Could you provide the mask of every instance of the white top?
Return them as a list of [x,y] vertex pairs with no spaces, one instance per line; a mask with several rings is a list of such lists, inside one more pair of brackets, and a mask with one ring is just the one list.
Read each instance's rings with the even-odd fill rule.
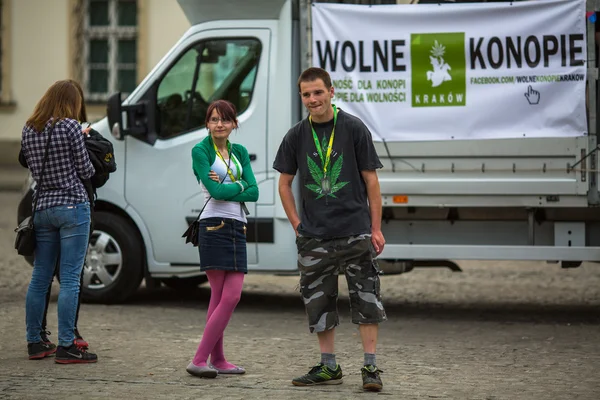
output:
[[[246,223],[247,219],[245,214],[242,209],[240,202],[219,200],[211,198],[201,215],[200,219],[204,219],[213,217],[232,218]],[[233,183],[227,172],[227,164],[230,161],[226,158],[224,163],[218,155],[210,169],[215,171],[218,175],[223,184],[229,184]],[[235,178],[238,178],[236,166],[232,158],[230,165],[230,168]],[[204,185],[200,182],[205,197],[205,201],[209,200],[210,194]],[[239,177],[241,178],[243,171],[240,161],[236,158],[234,154],[230,155],[237,161],[240,168]]]

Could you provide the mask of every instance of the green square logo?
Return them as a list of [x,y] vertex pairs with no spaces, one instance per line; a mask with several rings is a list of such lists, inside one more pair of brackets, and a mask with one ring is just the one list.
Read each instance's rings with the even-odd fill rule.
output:
[[411,58],[412,80],[412,107],[433,107],[466,106],[466,80],[465,33],[429,33],[427,34],[411,34]]

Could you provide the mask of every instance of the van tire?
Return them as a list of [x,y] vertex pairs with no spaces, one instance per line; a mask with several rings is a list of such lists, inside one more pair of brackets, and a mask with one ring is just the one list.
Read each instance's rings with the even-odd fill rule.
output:
[[85,287],[85,279],[82,288],[82,300],[88,302],[109,304],[122,303],[132,296],[138,289],[143,278],[144,266],[143,258],[144,256],[143,245],[139,234],[130,221],[120,215],[104,211],[96,211],[94,215],[94,227],[86,261],[86,270],[83,275],[87,274],[93,266],[94,247],[95,240],[101,235],[111,239],[107,248],[107,252],[112,251],[112,255],[121,253],[121,260],[120,269],[113,280],[108,286],[94,288],[93,281],[89,287]]

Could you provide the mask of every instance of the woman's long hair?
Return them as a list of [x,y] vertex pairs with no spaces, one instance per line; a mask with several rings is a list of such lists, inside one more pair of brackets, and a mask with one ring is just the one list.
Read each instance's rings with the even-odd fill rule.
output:
[[54,124],[58,121],[66,118],[78,120],[80,115],[83,102],[82,97],[76,85],[71,80],[62,80],[54,83],[46,92],[37,104],[32,114],[27,121],[26,124],[39,132],[43,130],[47,122],[52,118]]
[[84,93],[82,88],[80,84],[76,81],[71,79],[69,79],[69,83],[70,81],[77,89],[80,95],[82,100],[78,119],[80,123],[81,122],[88,122],[87,112],[86,110]]

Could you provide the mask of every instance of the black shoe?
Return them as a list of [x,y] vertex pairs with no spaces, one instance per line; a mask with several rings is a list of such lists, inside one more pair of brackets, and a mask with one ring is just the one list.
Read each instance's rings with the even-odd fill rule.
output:
[[382,390],[383,386],[380,375],[383,371],[379,369],[373,365],[365,365],[361,370],[362,377],[363,381],[363,389],[365,390],[378,392]]
[[49,337],[48,336],[52,333],[44,329],[40,332],[41,340],[43,343],[49,346],[53,349],[56,349],[56,345],[50,341]]
[[29,360],[42,359],[53,354],[57,351],[54,345],[51,346],[41,341],[34,343],[29,343],[27,344]]
[[335,369],[331,369],[327,366],[321,363],[319,363],[310,370],[307,374],[292,380],[292,384],[296,386],[330,385],[341,384],[343,381],[342,376],[342,369],[338,364]]
[[78,347],[76,343],[73,343],[70,347],[58,346],[56,353],[55,362],[61,364],[84,363],[93,363],[97,362],[97,354],[89,353],[86,348]]

